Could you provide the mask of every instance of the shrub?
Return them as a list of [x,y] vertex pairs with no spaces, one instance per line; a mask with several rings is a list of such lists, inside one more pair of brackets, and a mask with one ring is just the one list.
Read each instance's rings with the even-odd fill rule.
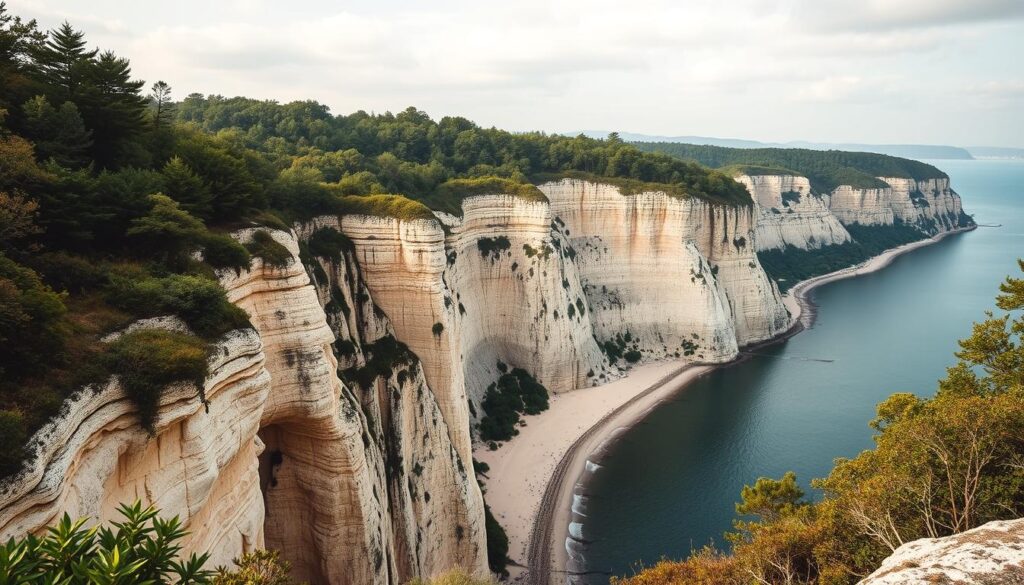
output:
[[343,196],[338,199],[337,208],[337,213],[342,215],[346,214],[391,217],[407,221],[421,219],[436,221],[436,217],[424,204],[399,195],[391,195],[380,194],[376,195],[354,196]]
[[264,230],[259,230],[254,233],[251,241],[245,246],[251,255],[259,258],[267,265],[276,268],[284,268],[292,261],[292,253],[283,245],[275,240],[271,234]]
[[520,368],[513,368],[511,372],[501,375],[497,382],[488,387],[481,405],[485,413],[478,426],[481,439],[485,441],[496,440],[508,440],[517,433],[515,426],[520,420],[520,414],[537,414],[548,408],[548,390],[527,372]]
[[477,246],[482,256],[486,257],[490,255],[498,256],[501,252],[509,249],[511,244],[508,238],[504,236],[499,236],[495,238],[486,237],[477,239]]
[[5,446],[0,452],[0,477],[7,477],[19,471],[26,454],[24,446],[28,439],[28,434],[23,415],[19,411],[9,410],[0,410],[0,444]]
[[61,297],[43,283],[36,272],[16,263],[0,253],[0,346],[3,350],[0,354],[0,375],[19,378],[24,375],[31,374],[53,362],[54,357],[61,354],[70,332],[65,316],[66,308]]
[[112,343],[107,358],[111,372],[118,375],[125,392],[137,406],[142,426],[153,433],[162,392],[167,385],[177,382],[190,382],[196,385],[201,397],[207,372],[207,345],[200,339],[190,335],[159,329],[141,329],[123,335]]
[[223,567],[218,567],[216,576],[212,580],[213,585],[292,585],[297,583],[289,577],[292,564],[281,559],[278,551],[262,549],[243,554],[240,558],[233,559],[237,569],[230,571]]
[[206,338],[215,338],[229,331],[250,326],[246,312],[228,301],[223,290],[217,282],[205,277],[186,275],[173,275],[165,277],[147,277],[136,279],[120,276],[114,276],[107,293],[108,300],[115,306],[129,312],[136,317],[152,317],[169,314],[178,315],[198,334]]
[[410,365],[416,361],[416,357],[407,346],[390,335],[363,346],[364,355],[368,357],[363,367],[354,367],[344,371],[344,375],[347,380],[353,382],[363,389],[368,389],[380,377],[386,378],[390,377],[396,367]]
[[31,257],[31,267],[37,271],[45,283],[57,291],[65,291],[75,294],[99,290],[109,283],[109,276],[102,265],[88,259],[63,252],[50,252]]
[[354,250],[354,245],[348,237],[336,229],[332,228],[320,228],[313,233],[309,239],[308,244],[308,250],[314,256],[329,259],[336,263],[340,261],[342,252]]
[[24,585],[86,585],[105,584],[196,585],[208,583],[212,572],[203,568],[209,556],[193,554],[183,560],[177,558],[181,548],[180,540],[187,534],[177,516],[166,521],[160,518],[156,509],[152,507],[143,509],[139,502],[117,508],[123,519],[109,527],[86,527],[86,519],[72,520],[67,514],[42,537],[30,535],[10,540],[0,547],[0,579],[5,583]]
[[478,579],[471,576],[460,569],[455,569],[429,580],[423,580],[420,578],[413,579],[408,585],[495,585],[494,581],[490,579]]
[[508,556],[509,541],[506,532],[493,515],[488,505],[485,502],[485,523],[487,544],[488,566],[492,572],[506,578],[509,574],[506,567],[510,560]]
[[211,234],[204,238],[203,258],[205,262],[215,268],[233,268],[237,273],[249,267],[251,258],[250,254],[246,248],[230,236],[222,234]]
[[640,352],[635,349],[631,349],[625,353],[623,357],[625,358],[627,362],[631,363],[635,363],[639,361],[642,356]]

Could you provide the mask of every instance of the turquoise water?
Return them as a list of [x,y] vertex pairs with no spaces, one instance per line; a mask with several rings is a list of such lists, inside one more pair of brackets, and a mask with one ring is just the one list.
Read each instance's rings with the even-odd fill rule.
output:
[[[1015,258],[1024,255],[1024,161],[928,161],[948,173],[967,210],[979,224],[1003,224],[997,228],[983,227],[897,258],[890,266],[875,274],[825,285],[814,292],[819,311],[814,327],[783,343],[757,351],[759,356],[708,375],[654,411],[645,421],[628,431],[606,456],[588,486],[583,533],[588,582],[604,583],[608,574],[631,574],[641,561],[649,566],[662,557],[679,558],[710,541],[723,545],[722,533],[730,528],[740,489],[760,476],[777,477],[792,469],[805,487],[811,478],[826,476],[834,458],[852,456],[871,445],[869,422],[876,404],[893,392],[933,393],[946,368],[953,364],[957,340],[968,335],[972,324],[991,307],[1001,279],[1016,270]],[[828,359],[834,362],[806,361],[802,358]]]

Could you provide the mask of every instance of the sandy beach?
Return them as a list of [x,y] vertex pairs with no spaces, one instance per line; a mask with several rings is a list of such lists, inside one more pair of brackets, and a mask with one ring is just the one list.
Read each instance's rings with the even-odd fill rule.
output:
[[[518,436],[493,451],[478,445],[474,457],[490,466],[484,485],[487,502],[509,536],[509,555],[515,565],[509,567],[512,581],[541,585],[563,583],[568,559],[566,547],[574,491],[586,472],[588,458],[597,456],[620,433],[641,420],[662,401],[685,388],[691,381],[725,364],[710,365],[681,361],[669,361],[642,365],[634,369],[624,378],[599,387],[585,388],[552,396],[550,410],[539,415],[528,417]],[[812,290],[827,283],[870,273],[887,266],[897,256],[934,243],[951,234],[966,230],[958,230],[889,250],[860,264],[798,283],[783,298],[792,318],[792,328],[771,342],[786,338],[811,325],[814,317],[814,306],[809,297]]]

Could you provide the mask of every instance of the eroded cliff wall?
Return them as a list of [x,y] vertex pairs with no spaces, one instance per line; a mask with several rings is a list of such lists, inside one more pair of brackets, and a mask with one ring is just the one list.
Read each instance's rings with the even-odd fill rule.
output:
[[[756,254],[758,210],[753,205],[725,206],[653,192],[624,195],[616,186],[567,179],[540,186],[551,203],[495,193],[466,198],[462,217],[442,216],[443,222],[354,215],[321,217],[295,226],[294,233],[267,230],[292,256],[286,264],[272,267],[255,258],[249,270],[218,274],[230,300],[250,313],[253,329],[231,333],[215,346],[205,387],[209,412],[188,384],[165,391],[153,436],[140,429],[134,408],[114,380],[98,392],[85,391],[38,438],[40,452],[31,469],[0,492],[0,537],[38,531],[63,512],[112,519],[117,503],[138,499],[184,518],[191,532],[186,550],[212,551],[214,562],[225,564],[242,552],[264,546],[281,550],[298,578],[313,583],[392,584],[462,566],[476,573],[487,572],[483,500],[472,469],[473,427],[482,414],[481,399],[504,367],[522,367],[555,393],[596,384],[621,375],[628,361],[674,358],[721,362],[735,356],[740,346],[775,336],[790,325],[777,290],[761,270]],[[310,245],[323,230],[331,230],[334,248]],[[256,228],[234,234],[248,242]]]
[[803,249],[813,249],[828,245],[841,244],[850,240],[850,236],[839,220],[829,209],[829,195],[813,194],[807,177],[791,175],[741,175],[734,178],[746,186],[753,198],[758,210],[756,241],[758,251],[773,249],[784,249],[787,245]]

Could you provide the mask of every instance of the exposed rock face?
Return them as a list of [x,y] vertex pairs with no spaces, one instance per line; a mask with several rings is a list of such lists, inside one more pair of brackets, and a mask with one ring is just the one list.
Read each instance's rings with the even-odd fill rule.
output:
[[943,538],[918,540],[903,545],[884,561],[881,567],[861,582],[862,585],[907,585],[925,583],[945,583],[999,585],[1016,585],[1024,582],[1024,519],[992,522],[963,533]]
[[[227,563],[241,552],[264,546],[280,549],[299,579],[313,583],[391,585],[461,566],[479,574],[487,571],[483,503],[472,469],[472,432],[486,388],[498,378],[502,364],[526,369],[553,392],[601,383],[620,375],[628,361],[681,357],[709,362],[733,359],[739,347],[773,337],[791,324],[776,287],[765,275],[755,253],[766,245],[811,247],[844,241],[850,237],[803,177],[747,177],[759,205],[723,206],[653,191],[625,195],[615,186],[570,179],[540,185],[550,204],[497,193],[466,198],[462,217],[439,214],[439,221],[359,216],[326,216],[295,226],[295,233],[271,232],[294,256],[283,269],[254,260],[251,270],[219,274],[229,299],[249,312],[254,329],[232,333],[217,344],[205,387],[209,413],[187,385],[166,390],[152,438],[139,428],[134,409],[115,381],[96,393],[84,392],[68,407],[67,414],[40,434],[40,455],[30,471],[0,492],[0,538],[40,529],[62,512],[112,519],[116,504],[138,498],[184,518],[192,533],[186,549],[212,551],[214,563]],[[912,210],[945,226],[941,218],[959,213],[959,201],[943,182],[896,186],[877,196],[888,217],[909,218]],[[300,242],[312,243],[322,229],[336,230],[333,249],[300,255]],[[892,201],[917,200],[919,191],[930,205],[897,206]],[[181,326],[171,321],[154,320],[136,326]]]
[[602,341],[628,332],[643,355],[653,357],[677,356],[690,348],[697,359],[719,361],[733,358],[739,346],[772,337],[788,327],[788,317],[774,285],[767,279],[755,255],[754,208],[714,206],[698,199],[679,199],[657,191],[625,196],[614,186],[569,179],[539,186],[550,200],[557,230],[565,236],[574,251],[595,332]]
[[912,179],[879,177],[883,181],[888,184],[888,188],[859,189],[844,185],[834,189],[829,200],[829,209],[844,224],[858,223],[864,225],[891,225],[897,221],[918,226],[932,234],[957,227],[962,213],[960,197],[949,187],[948,178],[917,181]]
[[264,545],[264,522],[256,460],[264,445],[256,438],[262,410],[271,386],[259,336],[252,329],[229,334],[215,346],[205,387],[208,413],[190,383],[169,387],[162,393],[155,437],[151,437],[141,428],[134,403],[125,395],[116,379],[99,389],[84,389],[69,403],[62,416],[43,428],[33,439],[37,455],[26,471],[0,490],[0,540],[37,531],[56,521],[65,511],[73,517],[90,516],[108,520],[117,518],[116,505],[139,499],[187,519],[191,533],[185,542],[189,550],[211,551],[211,563],[226,564],[241,553]]
[[756,240],[758,250],[781,249],[790,246],[808,250],[834,244],[841,244],[850,240],[850,236],[837,217],[830,212],[828,195],[812,194],[809,180],[805,177],[790,175],[741,175],[733,178],[747,187],[758,208]]
[[[480,575],[487,572],[482,500],[475,479],[449,439],[449,432],[414,360],[371,380],[370,387],[349,389],[339,380],[332,344],[336,338],[319,299],[329,288],[350,300],[367,296],[366,288],[348,276],[352,266],[350,257],[319,290],[310,284],[306,271],[296,259],[278,270],[255,260],[253,270],[220,274],[230,299],[248,311],[255,330],[234,331],[213,347],[205,390],[208,412],[191,385],[172,386],[164,391],[153,437],[139,427],[137,411],[115,380],[96,392],[85,389],[68,407],[67,414],[38,433],[38,454],[30,469],[0,491],[0,534],[3,538],[41,530],[63,513],[113,520],[117,504],[137,499],[183,518],[190,532],[185,551],[210,551],[213,564],[226,564],[243,552],[265,546],[278,549],[293,563],[294,577],[314,583],[403,583],[418,575],[433,576],[458,564]],[[366,343],[391,332],[386,318],[372,310],[371,299],[357,306],[360,320],[332,320],[342,338]],[[291,235],[276,231],[272,235],[298,257],[298,244]],[[361,353],[345,357],[348,367],[365,364]],[[180,327],[172,321],[145,325]]]

